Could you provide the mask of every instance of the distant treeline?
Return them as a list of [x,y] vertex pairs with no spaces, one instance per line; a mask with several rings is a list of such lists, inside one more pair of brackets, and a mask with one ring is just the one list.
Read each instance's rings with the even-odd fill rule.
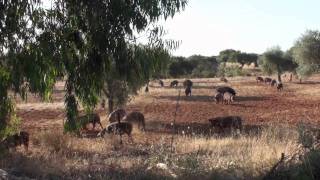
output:
[[[262,54],[247,53],[231,49],[227,49],[220,52],[218,56],[213,56],[209,57],[198,55],[191,56],[187,58],[185,57],[171,57],[166,72],[167,77],[224,77],[244,75],[252,75],[251,70],[252,65],[254,62],[254,67],[259,66],[259,67],[265,75],[277,75],[277,80],[281,82],[281,75],[286,72],[290,72],[296,75],[301,80],[315,73],[320,73],[320,31],[316,30],[307,30],[294,44],[290,49],[284,51],[278,46],[276,46],[269,48]],[[251,64],[248,66],[242,66],[246,64]]]
[[259,56],[258,54],[251,53],[247,53],[230,49],[226,49],[228,50],[221,51],[218,56],[207,56],[195,55],[188,57],[181,57],[183,56],[176,57],[172,57],[168,66],[167,76],[175,78],[180,77],[209,77],[224,76],[225,74],[232,75],[237,75],[232,72],[239,72],[241,71],[240,67],[236,66],[231,68],[227,68],[233,73],[225,73],[225,63],[238,63],[242,65],[246,64],[250,64],[252,63],[256,64]]

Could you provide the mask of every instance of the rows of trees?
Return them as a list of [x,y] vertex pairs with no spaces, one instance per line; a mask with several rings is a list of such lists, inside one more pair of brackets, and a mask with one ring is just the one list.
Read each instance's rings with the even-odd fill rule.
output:
[[258,65],[262,68],[263,72],[269,75],[277,73],[278,81],[281,81],[281,74],[288,71],[298,75],[301,82],[301,79],[315,73],[319,72],[320,68],[320,32],[308,30],[301,36],[289,50],[283,51],[277,46],[269,48],[264,53],[260,55],[252,53],[247,53],[231,49],[227,49],[220,52],[218,56],[207,57],[198,55],[195,55],[187,58],[183,57],[172,57],[166,74],[170,77],[182,77],[186,76],[191,77],[204,77],[227,76],[231,76],[234,74],[240,74],[241,68],[235,66],[231,67],[226,66],[225,63],[238,63],[242,65],[247,64],[254,63]]
[[[250,64],[252,63],[257,64],[258,54],[251,53],[247,53],[230,49],[220,51],[219,56],[207,56],[195,55],[188,57],[171,57],[167,72],[167,76],[176,78],[177,77],[186,77],[184,76],[193,77],[206,77],[227,76],[235,73],[229,73],[228,67],[225,66],[225,63],[238,63],[242,65],[246,64]],[[232,72],[235,68],[230,67]],[[242,70],[237,68],[236,70]]]
[[172,57],[168,68],[168,75],[175,78],[178,77],[186,76],[197,77],[211,77],[215,76],[217,71],[218,63],[215,57],[207,57],[198,55],[194,55],[187,58],[183,57]]
[[[66,80],[66,93],[65,100],[67,119],[64,130],[73,131],[77,130],[78,103],[81,103],[87,111],[92,111],[99,99],[104,96],[108,98],[110,107],[115,103],[124,103],[128,97],[128,94],[134,93],[153,76],[159,73],[169,58],[169,50],[177,46],[176,42],[161,38],[164,32],[161,27],[156,25],[158,19],[167,19],[185,8],[187,0],[124,1],[120,0],[101,1],[73,0],[50,0],[51,7],[45,9],[39,0],[18,0],[14,1],[0,1],[0,138],[15,131],[18,122],[10,92],[14,92],[25,99],[27,92],[36,93],[45,100],[50,100],[55,81],[63,76]],[[143,32],[147,33],[150,41],[144,45],[136,43],[137,36]],[[115,94],[115,89],[122,89],[121,94]]]
[[171,58],[171,63],[169,64],[167,76],[172,77],[182,77],[186,76],[193,77],[205,77],[226,76],[234,74],[239,74],[242,68],[234,67],[229,67],[225,66],[225,63],[238,63],[242,65],[254,63],[262,68],[263,72],[269,75],[273,74],[277,74],[278,78],[278,81],[281,81],[281,74],[288,71],[298,75],[300,79],[310,76],[311,74],[319,72],[320,68],[320,32],[316,30],[314,31],[308,30],[300,37],[290,49],[286,51],[282,51],[280,47],[276,46],[268,49],[262,54],[248,53],[239,51],[232,49],[227,49],[220,52],[218,56],[209,57],[198,55],[191,56],[187,58],[183,57],[175,57]]

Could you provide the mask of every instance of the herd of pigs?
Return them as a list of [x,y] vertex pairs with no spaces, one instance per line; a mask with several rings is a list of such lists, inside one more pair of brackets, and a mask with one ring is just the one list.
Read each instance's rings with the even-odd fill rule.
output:
[[[94,130],[97,124],[102,128],[97,135],[97,137],[104,137],[105,133],[112,134],[116,134],[120,136],[120,143],[122,143],[122,135],[127,134],[130,140],[133,141],[131,134],[133,128],[133,124],[136,124],[141,131],[145,131],[145,118],[142,112],[135,111],[127,113],[125,109],[119,108],[109,114],[108,117],[109,124],[103,129],[99,114],[95,113],[79,116],[78,120],[82,126],[82,130],[87,131],[87,126],[91,123]],[[208,120],[212,127],[215,131],[219,132],[223,131],[227,129],[232,130],[238,130],[241,134],[242,126],[242,121],[241,117],[237,116],[226,116],[220,117],[212,118]],[[19,132],[19,133],[9,136],[0,142],[0,148],[14,148],[17,146],[25,145],[23,146],[28,150],[29,140],[29,133],[24,131]],[[214,88],[215,92],[214,99],[217,104],[231,104],[235,100],[236,92],[233,88],[226,86],[219,86]],[[282,83],[268,77],[256,77],[257,83],[263,83],[270,86],[275,87],[279,92],[284,88]],[[186,80],[182,83],[185,88],[185,96],[191,96],[192,89],[193,83],[191,80]],[[173,88],[177,87],[179,83],[177,80],[173,80],[170,84],[170,87]],[[159,84],[162,88],[164,86],[164,82],[161,80],[159,80]],[[220,80],[224,82],[229,82],[226,78],[222,77]],[[103,107],[105,103],[103,101],[102,105]]]

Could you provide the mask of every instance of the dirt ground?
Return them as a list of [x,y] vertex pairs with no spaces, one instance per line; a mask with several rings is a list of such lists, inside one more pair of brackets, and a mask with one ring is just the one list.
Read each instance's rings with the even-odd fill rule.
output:
[[[320,105],[320,74],[310,78],[301,84],[296,81],[292,82],[288,82],[284,81],[284,90],[279,92],[274,88],[264,84],[255,82],[255,77],[241,77],[229,78],[229,83],[224,83],[215,78],[207,79],[191,79],[194,83],[191,97],[186,97],[182,86],[175,88],[168,87],[171,80],[164,80],[166,87],[160,87],[157,82],[151,82],[148,94],[142,90],[126,107],[127,111],[139,111],[143,112],[146,118],[147,129],[152,130],[158,130],[171,124],[176,116],[177,126],[202,125],[206,126],[209,118],[213,118],[219,116],[236,115],[244,118],[244,124],[257,125],[272,123],[282,123],[295,124],[302,122],[316,126],[320,125],[320,121],[319,117],[320,113],[319,109]],[[36,96],[29,95],[28,99],[25,103],[17,99],[17,104],[18,116],[23,120],[22,129],[30,131],[47,130],[55,128],[62,128],[63,122],[65,118],[64,107],[64,82],[58,82],[55,87],[52,103],[43,103]],[[232,105],[218,105],[212,99],[215,86],[226,85],[235,89],[237,93],[235,101]],[[96,111],[101,115],[103,125],[107,124],[106,116],[107,112],[101,108]],[[181,92],[181,97],[177,109],[177,102],[179,91]],[[181,86],[183,79],[179,79]],[[175,117],[176,107],[177,112]]]

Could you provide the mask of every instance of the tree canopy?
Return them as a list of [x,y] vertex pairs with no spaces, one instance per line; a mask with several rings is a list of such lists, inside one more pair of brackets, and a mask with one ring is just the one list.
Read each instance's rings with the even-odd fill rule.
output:
[[218,58],[219,62],[237,62],[243,65],[246,64],[254,63],[257,64],[258,56],[257,54],[253,53],[249,53],[238,51],[231,49],[227,49],[222,51],[221,51]]
[[216,59],[216,57],[212,56],[210,57],[198,55],[194,55],[187,58],[183,57],[172,57],[168,68],[168,72],[170,76],[175,78],[178,77],[186,76],[191,77],[214,77],[216,73],[218,65],[218,63]]
[[57,73],[53,65],[53,61],[44,61],[46,54],[41,51],[45,48],[42,36],[38,36],[37,31],[41,30],[41,24],[40,17],[44,14],[40,7],[40,2],[36,0],[19,0],[15,1],[0,1],[0,137],[4,136],[11,133],[16,130],[20,120],[16,117],[15,112],[14,104],[9,94],[9,90],[20,95],[22,98],[26,98],[26,91],[37,93],[42,97],[49,100],[50,93],[54,83],[54,77]]
[[292,49],[292,52],[294,60],[298,65],[297,72],[298,73],[300,77],[308,76],[315,72],[318,72],[320,68],[320,32],[318,31],[314,31],[308,30],[298,39]]
[[[172,17],[178,12],[184,9],[187,4],[187,0],[173,0],[136,1],[114,0],[106,1],[98,0],[94,1],[80,0],[52,0],[50,9],[44,9],[39,0],[19,0],[15,1],[0,1],[0,80],[0,115],[1,131],[6,128],[12,114],[14,107],[8,94],[9,90],[13,90],[23,96],[28,91],[38,93],[46,99],[50,99],[52,89],[57,77],[66,77],[66,90],[67,130],[74,130],[76,126],[77,108],[78,100],[89,111],[95,106],[102,91],[109,79],[125,82],[127,86],[135,86],[143,83],[135,83],[139,78],[139,82],[144,82],[163,65],[162,58],[168,56],[168,50],[178,45],[173,41],[165,41],[162,37],[164,30],[156,24],[158,20]],[[149,42],[145,45],[139,45],[136,40],[141,32],[147,32]]]
[[278,77],[278,81],[282,82],[281,81],[281,74],[285,71],[294,71],[295,67],[296,69],[296,64],[294,63],[290,54],[284,52],[279,48],[281,47],[274,47],[269,49],[265,52],[262,55],[259,59],[259,63],[262,68],[262,70],[268,74],[277,73]]

